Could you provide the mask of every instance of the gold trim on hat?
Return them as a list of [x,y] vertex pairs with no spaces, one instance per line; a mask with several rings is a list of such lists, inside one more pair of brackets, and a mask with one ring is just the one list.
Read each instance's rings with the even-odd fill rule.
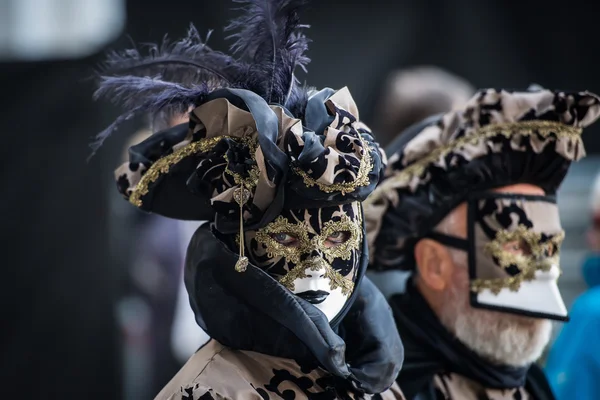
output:
[[515,135],[530,136],[538,134],[545,138],[549,137],[551,134],[555,134],[557,138],[566,138],[575,139],[581,141],[582,128],[566,125],[559,122],[540,120],[506,123],[491,124],[476,129],[474,133],[464,136],[458,138],[445,145],[440,146],[436,148],[424,157],[413,163],[399,170],[387,179],[382,182],[364,202],[362,206],[367,206],[382,198],[384,193],[392,188],[403,187],[407,186],[411,180],[415,177],[421,176],[429,166],[444,156],[462,146],[478,144],[481,140],[485,140],[497,136],[502,135],[508,138]]
[[[229,160],[226,153],[223,157],[226,163],[225,172],[233,177],[236,185],[241,185],[247,189],[250,189],[256,187],[260,176],[260,171],[255,162],[250,169],[246,178],[228,168]],[[256,137],[249,136],[245,136],[240,138],[234,138],[242,142],[241,143],[249,148],[249,152],[252,160],[255,161],[256,153],[258,146],[258,141]]]
[[[187,157],[200,153],[209,151],[217,145],[223,138],[229,138],[241,142],[250,148],[251,159],[255,160],[255,152],[258,146],[256,138],[250,136],[238,137],[223,135],[209,138],[203,138],[199,140],[188,144],[176,150],[172,153],[159,159],[151,165],[141,178],[133,190],[128,201],[137,207],[141,207],[143,203],[141,198],[145,195],[149,193],[149,185],[157,181],[160,176],[168,174],[172,166],[177,164]],[[256,187],[259,178],[260,172],[257,165],[253,165],[250,170],[248,177],[243,177],[232,171],[226,165],[225,172],[233,177],[236,185],[242,185],[247,189]],[[223,157],[226,163],[229,163],[226,153]]]
[[369,178],[369,174],[373,169],[374,166],[370,152],[372,149],[364,138],[359,133],[358,137],[362,147],[363,152],[358,171],[355,180],[351,182],[335,183],[329,184],[320,182],[312,177],[306,172],[300,168],[294,166],[293,171],[303,178],[304,183],[307,187],[311,187],[317,185],[320,190],[326,193],[340,192],[345,195],[345,194],[353,192],[356,188],[361,187],[368,186],[370,181]]
[[137,207],[142,207],[142,202],[141,197],[149,193],[149,185],[157,181],[160,176],[169,173],[171,167],[182,161],[183,159],[201,152],[207,152],[216,146],[220,140],[227,136],[216,136],[218,137],[204,138],[191,143],[177,150],[170,154],[159,159],[151,165],[141,178],[133,190],[129,198],[130,203]]

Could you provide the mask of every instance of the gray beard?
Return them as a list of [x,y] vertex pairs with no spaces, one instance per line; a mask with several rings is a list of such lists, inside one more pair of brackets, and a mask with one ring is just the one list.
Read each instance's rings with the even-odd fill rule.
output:
[[451,286],[446,290],[440,316],[441,323],[464,344],[477,354],[495,364],[519,367],[528,365],[536,361],[542,354],[550,339],[552,331],[552,322],[548,320],[530,318],[501,312],[476,309],[469,304],[469,281],[467,268],[457,265]]

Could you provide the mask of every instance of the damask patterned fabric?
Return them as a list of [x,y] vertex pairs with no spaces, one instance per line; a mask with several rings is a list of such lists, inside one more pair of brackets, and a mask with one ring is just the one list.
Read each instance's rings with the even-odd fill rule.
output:
[[571,162],[579,160],[585,153],[581,137],[582,129],[595,121],[600,114],[600,97],[588,92],[566,92],[541,89],[522,92],[492,89],[486,89],[478,92],[461,110],[430,118],[408,129],[387,150],[389,161],[383,181],[365,203],[365,208],[372,269],[413,268],[412,247],[415,240],[428,232],[451,210],[467,198],[468,193],[519,183],[530,183],[543,188],[548,196],[554,194],[565,176]]
[[270,356],[255,352],[235,350],[223,346],[215,340],[211,340],[194,355],[164,389],[157,395],[156,400],[255,399],[259,400],[278,399],[317,399],[321,400],[348,399],[390,399],[405,400],[396,384],[384,393],[376,395],[362,395],[349,389],[344,391],[334,385],[335,378],[324,370],[315,365],[300,365],[294,360]]
[[[249,228],[264,226],[284,208],[304,208],[340,204],[364,200],[377,184],[385,166],[385,157],[373,140],[368,128],[358,121],[358,110],[348,90],[344,88],[336,92],[329,89],[314,93],[308,100],[305,121],[293,118],[280,106],[269,105],[249,91],[223,89],[212,94],[215,99],[197,107],[191,112],[189,127],[180,126],[158,133],[130,149],[130,160],[114,172],[119,190],[133,204],[144,210],[181,219],[213,219],[217,213],[217,226],[222,233],[229,233],[239,228],[239,206],[233,194],[242,184],[250,196],[244,206],[244,225]],[[321,131],[310,130],[310,124]]]

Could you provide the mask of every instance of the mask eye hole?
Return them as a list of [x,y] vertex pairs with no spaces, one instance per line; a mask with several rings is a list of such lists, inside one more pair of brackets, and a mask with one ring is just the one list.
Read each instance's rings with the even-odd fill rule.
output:
[[284,246],[289,247],[298,247],[300,243],[299,239],[292,235],[288,233],[284,232],[279,232],[281,233],[274,233],[269,236],[276,242]]
[[541,256],[544,257],[552,257],[556,255],[558,249],[556,245],[554,243],[550,242],[546,242],[541,244]]
[[325,243],[325,247],[329,248],[338,246],[345,243],[346,242],[350,239],[351,233],[348,231],[337,231],[333,232],[326,238]]
[[523,240],[512,240],[514,241],[507,242],[502,245],[502,250],[515,255],[525,255],[523,256],[531,255],[531,248],[527,242]]

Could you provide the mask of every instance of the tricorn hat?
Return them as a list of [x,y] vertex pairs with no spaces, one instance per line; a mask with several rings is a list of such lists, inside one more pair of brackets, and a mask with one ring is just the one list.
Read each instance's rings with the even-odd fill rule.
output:
[[410,269],[414,267],[413,244],[430,232],[455,207],[466,200],[469,194],[518,183],[529,183],[540,187],[549,195],[553,195],[561,184],[571,163],[585,156],[581,135],[582,129],[595,121],[600,113],[600,97],[588,92],[567,92],[532,88],[528,91],[513,91],[497,89],[479,90],[463,109],[431,117],[407,129],[386,150],[389,160],[383,181],[364,204],[370,243],[371,267],[375,269]]

